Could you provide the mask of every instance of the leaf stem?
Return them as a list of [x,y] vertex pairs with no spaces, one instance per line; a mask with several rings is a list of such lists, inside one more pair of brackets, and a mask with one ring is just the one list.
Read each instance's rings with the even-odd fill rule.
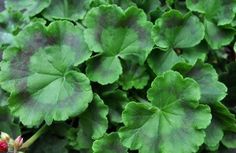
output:
[[66,0],[64,0],[64,13],[66,17],[68,14],[68,1]]
[[23,149],[29,148],[39,137],[47,131],[48,127],[46,124],[40,128],[35,134],[24,143],[20,149],[22,150]]
[[133,95],[135,99],[136,99],[140,102],[145,103],[149,102],[148,101],[142,98],[136,94]]
[[90,60],[99,56],[103,54],[101,53],[97,53],[99,54],[96,54],[90,57],[89,60]]

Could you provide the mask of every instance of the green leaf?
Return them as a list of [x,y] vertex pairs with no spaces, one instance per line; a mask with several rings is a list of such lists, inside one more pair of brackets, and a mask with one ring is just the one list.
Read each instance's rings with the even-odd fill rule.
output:
[[169,70],[175,65],[180,62],[183,62],[184,60],[184,59],[178,56],[173,50],[167,51],[153,50],[149,56],[147,61],[148,63],[148,64],[155,74],[157,74],[157,75]]
[[[103,66],[96,66],[101,69],[94,69],[94,62],[88,63],[88,69],[87,73],[89,77],[92,81],[96,81],[101,84],[105,84],[112,83],[118,80],[119,76],[122,72],[119,58],[130,61],[138,62],[141,64],[143,64],[151,50],[153,45],[150,29],[152,28],[152,22],[147,21],[145,13],[141,10],[135,7],[130,7],[124,11],[116,5],[104,5],[92,9],[87,13],[84,22],[87,27],[85,31],[85,39],[88,44],[90,49],[101,54],[101,57],[98,59],[106,59],[98,65],[105,65]],[[111,66],[107,67],[107,64],[112,62]],[[109,73],[109,78],[103,78]],[[119,67],[115,70],[114,67]],[[99,71],[106,72],[105,74]]]
[[225,134],[222,140],[222,143],[228,148],[230,148],[235,149],[236,147],[236,132],[229,132]]
[[210,125],[208,127],[205,132],[206,132],[205,142],[204,142],[206,146],[207,149],[213,151],[217,150],[219,147],[219,143],[222,139],[224,134],[224,132],[220,125],[219,125],[218,121],[214,120],[214,116],[213,118]]
[[200,43],[200,42],[204,37],[204,27],[202,23],[200,22],[198,18],[190,13],[184,15],[180,12],[176,10],[172,10],[170,11],[165,13],[160,17],[162,18],[157,19],[152,32],[152,35],[155,42],[158,47],[164,50],[170,50],[176,48],[187,48],[192,47]]
[[92,147],[92,145],[93,141],[103,136],[105,133],[108,127],[107,114],[108,116],[108,108],[103,102],[97,94],[95,94],[92,102],[84,113],[80,115],[79,126],[79,130],[77,134],[77,137],[75,141],[77,142],[76,146],[74,146],[74,148],[79,149],[88,149]]
[[122,67],[120,61],[118,57],[112,57],[114,56],[109,57],[103,56],[100,56],[93,58],[87,62],[87,66],[86,73],[90,80],[92,81],[96,81],[103,85],[110,83],[112,83],[119,79],[119,75],[123,74],[122,73]]
[[14,119],[11,115],[8,109],[9,108],[4,107],[0,107],[0,133],[1,131],[6,133],[10,135],[10,136],[14,138],[20,135],[21,132],[20,129],[19,125],[18,125],[14,123]]
[[66,19],[75,21],[79,19],[83,19],[86,13],[90,3],[90,0],[51,0],[50,6],[46,8],[42,13],[44,17],[50,20],[57,19]]
[[2,45],[11,44],[13,41],[14,37],[13,32],[16,31],[17,28],[20,28],[25,25],[28,21],[27,19],[22,19],[24,18],[22,14],[20,12],[16,12],[11,10],[6,10],[2,12],[0,12],[0,46]]
[[132,62],[123,62],[123,74],[120,76],[119,83],[122,87],[125,91],[126,90],[130,89],[134,87],[136,89],[140,89],[144,88],[147,84],[149,79],[149,76],[146,70],[146,67],[138,64],[136,64]]
[[222,48],[220,47],[230,44],[232,40],[233,42],[235,32],[231,29],[228,29],[221,27],[218,26],[214,23],[205,19],[204,23],[205,29],[205,38],[208,43],[212,49],[217,49]]
[[109,117],[112,122],[117,123],[122,123],[121,115],[123,110],[124,110],[125,105],[129,102],[129,100],[127,96],[127,93],[121,90],[117,89],[118,90],[110,91],[109,91],[102,93],[102,99],[103,99],[105,104],[109,107]]
[[72,67],[81,63],[89,57],[91,53],[87,50],[87,47],[84,41],[81,29],[68,22],[59,21],[53,23],[46,27],[37,22],[24,29],[16,38],[15,44],[17,47],[11,47],[4,51],[4,56],[1,65],[0,79],[2,88],[12,93],[9,102],[10,109],[14,116],[19,117],[22,123],[29,126],[39,125],[44,119],[47,124],[51,124],[53,120],[61,121],[82,113],[87,108],[88,104],[92,99],[92,93],[89,79],[82,73],[74,71]]
[[187,77],[193,78],[199,84],[201,91],[201,97],[200,102],[203,103],[207,104],[219,102],[226,96],[227,89],[226,86],[222,83],[218,81],[218,75],[212,65],[201,62],[203,61],[198,60],[195,64],[194,66],[189,65],[185,63],[180,63],[180,64],[175,66],[173,69],[178,71],[182,74]]
[[161,3],[159,0],[132,0],[138,7],[143,9],[146,13],[150,13],[154,11],[159,7],[160,7]]
[[131,6],[136,6],[134,2],[131,0],[106,0],[107,2],[107,4],[115,4],[119,6],[123,9],[126,9]]
[[151,38],[150,29],[152,26],[151,22],[147,21],[145,13],[141,10],[135,7],[131,7],[124,11],[120,8],[115,5],[108,5],[106,6],[104,5],[99,7],[91,9],[88,13],[85,19],[85,25],[89,28],[85,30],[85,37],[90,49],[96,52],[100,52],[107,56],[118,56],[124,59],[131,59],[131,60],[135,57],[142,64],[151,50],[153,45]]
[[19,1],[11,0],[7,0],[6,3],[6,8],[17,11],[19,11],[23,12],[25,16],[29,16],[31,17],[39,13],[44,9],[49,6],[50,2],[50,0],[23,0]]
[[[210,105],[211,108],[212,118],[211,124],[207,127],[206,131],[205,144],[210,148],[214,147],[219,145],[219,143],[222,139],[224,135],[225,131],[234,130],[236,130],[236,120],[234,115],[222,104],[218,102]],[[214,150],[215,150],[218,148],[216,147]]]
[[[26,89],[18,86],[25,83],[25,76],[27,76],[30,70],[28,64],[30,63],[31,57],[40,50],[43,50],[43,48],[50,48],[50,46],[55,46],[54,49],[57,49],[59,54],[61,52],[65,54],[68,52],[72,52],[67,55],[67,61],[55,61],[55,64],[60,64],[64,62],[71,62],[64,66],[70,67],[74,65],[78,65],[88,59],[91,53],[88,49],[86,44],[83,38],[83,34],[82,29],[77,26],[75,26],[69,22],[63,21],[56,21],[58,22],[53,22],[47,27],[37,22],[33,23],[28,26],[16,36],[15,40],[14,45],[5,50],[3,56],[3,60],[4,60],[1,64],[2,71],[0,75],[0,78],[3,89],[8,90],[6,91],[16,93],[20,90]],[[54,69],[53,72],[57,71],[52,65],[46,68],[41,65],[47,66],[46,65],[50,64],[47,58],[41,57],[46,63],[39,62],[40,66],[38,69]],[[68,59],[70,55],[73,58]],[[66,48],[65,52],[61,51]],[[53,47],[52,48],[48,50],[53,50]],[[43,51],[40,52],[43,54]]]
[[220,141],[223,137],[225,129],[226,130],[232,130],[232,128],[235,128],[235,118],[223,104],[219,103],[226,95],[227,88],[226,88],[224,84],[220,83],[218,80],[218,75],[212,66],[208,64],[204,64],[203,62],[199,61],[193,66],[192,66],[185,64],[181,64],[177,65],[174,69],[180,71],[184,76],[193,78],[194,79],[199,83],[201,91],[201,97],[200,102],[210,104],[211,109],[213,117],[210,126],[206,129],[206,133],[205,144],[212,150],[216,150],[218,145]]
[[[53,120],[59,121],[68,119],[68,117],[77,115],[83,112],[87,107],[92,98],[92,93],[89,81],[87,77],[83,74],[75,71],[60,71],[60,69],[68,68],[68,63],[59,63],[63,65],[56,64],[57,60],[62,61],[63,59],[69,61],[72,56],[68,56],[69,52],[65,52],[66,56],[61,52],[58,52],[58,48],[48,48],[51,50],[43,50],[34,55],[36,56],[31,57],[32,61],[31,65],[32,69],[27,79],[27,89],[15,95],[12,95],[9,100],[9,106],[14,115],[19,117],[23,124],[28,125],[36,125],[40,124],[44,119],[47,124],[51,124]],[[45,61],[43,69],[40,69],[40,64]],[[46,57],[48,59],[43,59]]]
[[[235,139],[236,131],[236,41],[236,0],[71,0],[0,0],[0,131],[7,132],[14,139],[20,135],[34,143],[28,148],[23,149],[17,152],[56,153],[137,153],[235,153],[236,143]],[[48,127],[46,133],[36,132],[43,124]],[[13,141],[11,140],[8,152],[13,152]]]
[[190,48],[186,48],[181,50],[182,52],[180,56],[181,57],[188,63],[192,65],[194,65],[197,61],[198,60],[206,61],[205,60],[207,56],[208,51],[209,53],[209,48],[207,44],[208,43],[203,42],[205,43],[200,43],[200,44],[194,47]]
[[89,6],[93,7],[97,7],[101,5],[109,4],[108,0],[91,0],[91,5]]
[[123,121],[125,126],[118,131],[123,144],[133,150],[138,149],[140,153],[147,153],[145,152],[154,153],[159,152],[168,153],[170,152],[181,153],[197,152],[198,148],[204,141],[205,134],[204,129],[210,124],[211,116],[209,106],[199,104],[198,100],[200,99],[200,90],[198,84],[193,80],[188,78],[184,79],[178,72],[169,71],[159,76],[152,82],[152,85],[148,92],[147,96],[151,103],[136,103],[132,102],[127,104],[122,116]]
[[93,152],[96,153],[102,153],[100,152],[105,153],[128,153],[126,148],[121,144],[120,139],[117,133],[110,133],[112,134],[108,134],[104,135],[101,139],[95,141],[93,145]]
[[92,5],[90,6],[95,7],[102,5],[106,5],[104,4],[108,5],[111,4],[115,4],[123,9],[126,9],[131,6],[136,6],[135,3],[130,0],[92,0],[91,4],[92,2]]
[[205,17],[211,20],[216,20],[218,25],[225,25],[231,23],[235,16],[236,10],[236,1],[230,0],[186,0],[186,4],[189,10],[198,12],[204,14]]

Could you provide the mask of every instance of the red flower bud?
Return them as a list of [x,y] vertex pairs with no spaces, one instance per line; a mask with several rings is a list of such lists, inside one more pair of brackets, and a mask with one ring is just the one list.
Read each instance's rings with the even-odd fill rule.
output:
[[8,143],[5,141],[4,140],[0,140],[0,153],[7,153],[8,151]]

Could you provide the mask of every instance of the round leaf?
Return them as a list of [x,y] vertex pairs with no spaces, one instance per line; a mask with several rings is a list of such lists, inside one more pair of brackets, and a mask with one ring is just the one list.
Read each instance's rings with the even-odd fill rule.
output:
[[153,29],[152,34],[154,40],[157,46],[164,50],[168,50],[176,48],[187,48],[192,47],[200,43],[200,42],[204,37],[204,27],[197,17],[189,13],[185,15],[184,15],[180,12],[176,10],[171,10],[171,11],[164,13],[156,22]]
[[87,63],[87,66],[88,64],[86,71],[87,76],[89,77],[91,81],[96,81],[103,85],[110,83],[112,83],[119,79],[119,75],[123,74],[122,73],[122,67],[120,61],[117,57],[110,57],[101,56],[90,59]]
[[[94,62],[88,63],[88,75],[91,80],[96,81],[102,84],[106,84],[115,82],[119,77],[121,73],[121,69],[119,57],[125,60],[133,61],[137,63],[143,64],[145,60],[150,52],[153,46],[153,42],[151,38],[151,33],[149,29],[153,28],[152,27],[152,22],[147,21],[145,13],[141,10],[135,7],[130,7],[124,11],[119,7],[115,5],[102,5],[102,6],[91,9],[87,14],[84,21],[85,25],[88,27],[85,31],[85,38],[88,44],[90,49],[101,54],[102,58],[107,62],[99,65],[104,65],[103,67],[97,66],[102,69],[93,69]],[[103,73],[99,75],[100,71],[105,72],[110,74],[109,78],[105,78]],[[112,62],[111,67],[104,67],[108,62]],[[115,71],[114,66],[118,67]]]
[[[184,79],[178,72],[169,71],[158,77],[154,80],[151,87],[148,91],[148,98],[152,103],[136,103],[132,102],[127,104],[122,116],[125,127],[120,129],[119,134],[124,145],[132,149],[139,149],[139,153],[155,153],[160,152],[167,153],[171,152],[182,153],[196,152],[198,148],[204,141],[205,134],[204,129],[209,125],[211,118],[210,110],[208,106],[203,105],[199,105],[198,101],[200,98],[200,91],[197,83],[191,79]],[[184,143],[186,145],[180,145]]]
[[[87,77],[83,74],[75,71],[68,71],[67,69],[71,64],[71,60],[74,55],[73,52],[70,52],[65,49],[57,48],[48,48],[44,50],[39,51],[32,56],[29,64],[30,70],[26,81],[26,89],[15,95],[12,95],[9,100],[10,103],[9,106],[14,115],[20,117],[20,120],[26,125],[38,125],[44,120],[49,124],[51,124],[53,120],[62,121],[60,120],[65,120],[69,117],[82,113],[87,107],[92,98],[92,93],[89,81]],[[63,61],[65,63],[57,62],[59,61]]]
[[218,75],[215,70],[210,64],[206,64],[202,62],[200,60],[196,62],[194,66],[191,66],[187,64],[182,63],[176,66],[174,69],[182,73],[184,76],[192,78],[196,81],[197,81],[200,87],[201,91],[201,97],[200,102],[203,103],[209,104],[212,103],[220,102],[226,95],[227,90],[226,86],[222,83],[218,81]]
[[[67,61],[55,61],[55,64],[60,64],[64,62],[70,62],[63,65],[69,68],[74,65],[77,65],[83,62],[89,58],[91,54],[83,38],[83,34],[82,29],[76,26],[69,22],[63,21],[57,21],[52,23],[47,27],[37,22],[33,23],[27,27],[17,35],[15,40],[14,45],[5,50],[3,56],[3,61],[1,65],[2,72],[0,72],[0,78],[2,87],[9,92],[16,93],[21,90],[25,90],[26,82],[27,81],[26,77],[29,72],[29,66],[30,60],[33,55],[43,48],[47,48],[51,46],[58,46],[54,47],[59,53],[61,52],[66,55],[67,52],[70,52],[67,57]],[[58,71],[52,66],[46,67],[44,66],[50,65],[50,59],[49,61],[45,58],[41,57],[43,61],[47,61],[44,63],[39,61],[40,67],[37,69],[55,69],[51,71]],[[53,48],[48,49],[52,52]],[[42,55],[43,56],[44,51],[41,51]],[[68,59],[70,55],[73,58]],[[66,48],[65,52],[61,51]],[[55,51],[55,56],[58,56]]]
[[208,19],[212,19],[217,21],[218,23],[218,25],[225,25],[231,23],[235,16],[236,10],[236,1],[232,0],[193,0],[186,0],[186,4],[189,10],[190,9],[192,11],[196,11],[200,13],[203,13]]
[[231,41],[233,41],[235,32],[231,29],[227,29],[220,27],[219,27],[212,22],[207,20],[205,20],[204,23],[205,29],[206,31],[205,38],[208,43],[212,49],[218,49],[223,46],[230,44]]
[[96,52],[101,52],[107,56],[119,56],[124,59],[131,59],[136,58],[136,61],[143,63],[150,52],[152,48],[153,44],[151,37],[150,29],[152,28],[152,23],[147,20],[145,13],[141,10],[135,7],[131,7],[124,11],[120,8],[115,5],[104,5],[99,7],[91,9],[87,14],[84,23],[89,28],[85,30],[85,38],[91,50],[93,50]]
[[72,70],[71,67],[72,67],[81,63],[89,57],[91,53],[87,50],[87,47],[84,41],[81,29],[68,22],[59,21],[53,23],[46,27],[39,23],[34,23],[23,30],[16,38],[15,45],[16,47],[9,47],[4,53],[3,61],[1,65],[2,70],[0,75],[2,87],[9,92],[12,93],[9,102],[10,102],[9,107],[14,116],[19,117],[22,123],[29,126],[39,125],[44,119],[47,124],[51,124],[53,120],[59,121],[68,119],[69,117],[77,115],[83,112],[87,108],[88,104],[92,99],[92,93],[89,79],[84,74]]

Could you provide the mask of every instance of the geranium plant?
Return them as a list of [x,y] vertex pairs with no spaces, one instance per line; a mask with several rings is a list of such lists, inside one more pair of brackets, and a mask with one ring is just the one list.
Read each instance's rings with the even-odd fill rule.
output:
[[236,38],[236,0],[230,0],[17,0],[0,0],[0,51],[1,55],[0,66],[0,153],[236,153]]

